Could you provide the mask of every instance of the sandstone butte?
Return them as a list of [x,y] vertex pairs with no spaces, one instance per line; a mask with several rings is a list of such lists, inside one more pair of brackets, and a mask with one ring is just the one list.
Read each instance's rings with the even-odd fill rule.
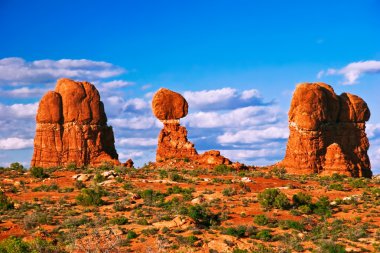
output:
[[186,128],[180,125],[180,118],[185,117],[188,113],[188,103],[182,95],[165,88],[161,88],[154,94],[152,101],[152,110],[154,114],[164,125],[163,129],[160,132],[158,138],[158,143],[156,155],[156,162],[161,163],[173,159],[188,159],[193,162],[198,163],[202,165],[211,167],[222,164],[229,165],[241,165],[237,163],[233,164],[230,160],[221,155],[219,151],[213,150],[206,152],[203,154],[198,154],[197,150],[195,149],[194,144],[188,141]]
[[112,127],[107,125],[107,118],[98,91],[93,84],[86,82],[78,82],[68,79],[60,79],[57,83],[54,91],[48,91],[42,98],[39,105],[36,117],[36,132],[34,140],[34,151],[30,166],[46,167],[59,166],[64,166],[73,163],[78,166],[87,165],[91,165],[98,166],[105,162],[109,162],[115,164],[119,164],[118,157],[114,144],[114,136]]
[[359,97],[348,93],[344,93],[338,96],[334,91],[332,87],[324,83],[302,83],[297,86],[292,99],[290,109],[288,114],[289,118],[289,127],[290,133],[287,145],[285,157],[277,166],[285,167],[288,172],[296,174],[308,174],[317,173],[323,175],[331,175],[335,173],[357,177],[371,177],[372,175],[369,157],[367,153],[369,146],[369,142],[365,132],[365,122],[369,120],[370,116],[370,111],[365,101]]

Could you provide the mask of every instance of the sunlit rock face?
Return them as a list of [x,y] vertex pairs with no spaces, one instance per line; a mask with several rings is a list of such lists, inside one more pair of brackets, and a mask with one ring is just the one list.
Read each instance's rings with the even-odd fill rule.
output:
[[357,96],[348,93],[344,93],[339,96],[335,93],[332,87],[324,83],[302,83],[297,86],[292,98],[291,105],[288,115],[290,135],[288,140],[285,158],[279,165],[285,167],[289,172],[299,174],[306,174],[317,173],[325,175],[331,175],[335,173],[358,177],[372,177],[370,162],[367,153],[369,147],[369,143],[365,131],[365,122],[369,120],[370,116],[370,112],[368,107],[364,100]]
[[30,166],[48,167],[57,166],[63,166],[74,163],[78,166],[87,165],[99,165],[105,162],[109,162],[114,164],[118,164],[118,156],[114,144],[114,137],[112,127],[108,126],[103,104],[100,100],[99,92],[92,83],[84,82],[78,82],[68,79],[60,79],[57,83],[55,91],[48,91],[41,99],[36,117],[36,132],[34,142],[34,151]]

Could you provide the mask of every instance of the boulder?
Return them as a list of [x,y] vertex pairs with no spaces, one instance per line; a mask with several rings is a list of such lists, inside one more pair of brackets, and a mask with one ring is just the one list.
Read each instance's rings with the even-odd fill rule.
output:
[[186,116],[188,112],[188,104],[184,97],[180,94],[165,88],[162,88],[157,91],[153,97],[152,104],[152,109],[155,116],[160,120],[173,120],[182,118]]
[[91,165],[97,166],[105,162],[119,164],[118,157],[114,144],[114,137],[112,127],[108,126],[103,104],[100,100],[100,96],[95,86],[87,82],[76,82],[66,78],[58,80],[55,91],[48,91],[43,97],[40,102],[36,117],[36,132],[34,140],[34,151],[30,166],[46,167],[63,166],[74,163],[76,166]]
[[365,131],[365,122],[369,120],[370,112],[368,107],[364,100],[357,96],[348,93],[344,93],[340,96],[336,95],[332,87],[323,83],[302,83],[297,86],[293,96],[289,113],[289,127],[290,133],[284,160],[278,165],[286,168],[289,173],[303,174],[318,173],[325,175],[331,175],[335,173],[358,177],[372,177],[370,162],[367,152],[369,147],[369,143]]

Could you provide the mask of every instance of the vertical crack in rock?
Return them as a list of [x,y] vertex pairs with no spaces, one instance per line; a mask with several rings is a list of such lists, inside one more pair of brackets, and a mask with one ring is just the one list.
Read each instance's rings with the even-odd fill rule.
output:
[[48,167],[57,166],[64,166],[68,164],[73,163],[78,166],[87,165],[99,165],[105,162],[110,162],[118,165],[118,156],[114,144],[115,143],[112,127],[107,125],[107,118],[104,110],[104,106],[100,99],[99,93],[95,86],[87,82],[78,82],[68,79],[60,79],[57,83],[55,91],[48,91],[41,99],[36,117],[36,132],[34,142],[34,151],[30,166]]
[[358,177],[372,177],[370,162],[367,152],[369,147],[369,143],[365,131],[365,122],[369,120],[370,116],[370,112],[368,107],[364,100],[357,96],[347,93],[336,95],[332,87],[324,83],[302,83],[297,86],[292,98],[291,105],[289,112],[289,125],[290,135],[288,140],[285,158],[279,165],[285,167],[290,173],[303,174],[319,173],[325,175],[331,175],[335,173]]

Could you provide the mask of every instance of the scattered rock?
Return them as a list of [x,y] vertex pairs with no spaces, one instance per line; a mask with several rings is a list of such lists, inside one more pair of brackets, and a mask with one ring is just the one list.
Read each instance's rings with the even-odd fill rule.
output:
[[246,182],[244,183],[252,182],[252,180],[251,179],[247,177],[243,177],[242,179],[241,177],[241,182]]
[[206,201],[205,198],[202,197],[198,197],[191,200],[192,205],[193,204],[200,204],[205,202]]
[[209,165],[213,166],[225,164],[223,165],[229,165],[232,163],[231,161],[220,154],[220,151],[212,150],[210,150],[198,156],[197,160],[200,164],[205,165]]
[[100,183],[97,185],[104,186],[108,186],[116,183],[117,182],[113,179],[109,179],[111,180],[107,180]]
[[132,159],[128,159],[125,163],[121,164],[125,167],[128,168],[133,168],[134,163]]
[[186,217],[176,216],[173,220],[169,221],[157,222],[152,224],[154,227],[159,228],[165,227],[170,228],[177,228],[186,229],[194,225],[194,223],[190,218]]
[[102,176],[103,176],[107,179],[109,179],[114,178],[118,175],[112,170],[108,171],[104,171],[102,174]]
[[36,117],[36,132],[34,140],[34,151],[30,166],[42,167],[65,166],[73,163],[77,166],[88,165],[100,165],[105,162],[109,162],[114,164],[118,164],[118,156],[114,144],[114,137],[112,127],[107,126],[107,118],[97,89],[91,83],[85,82],[76,82],[66,78],[58,80],[55,91],[48,91],[41,99]]
[[368,107],[364,100],[357,96],[347,93],[336,95],[332,87],[324,83],[302,83],[297,86],[292,98],[291,107],[289,111],[289,126],[290,134],[284,160],[278,164],[281,167],[285,167],[288,172],[298,174],[303,174],[318,173],[324,175],[331,175],[335,173],[359,177],[372,177],[370,162],[367,153],[369,147],[369,143],[365,131],[365,122],[369,120],[370,116],[370,112]]
[[76,174],[78,175],[74,175],[72,178],[76,180],[84,182],[88,181],[93,178],[93,175],[89,174]]

